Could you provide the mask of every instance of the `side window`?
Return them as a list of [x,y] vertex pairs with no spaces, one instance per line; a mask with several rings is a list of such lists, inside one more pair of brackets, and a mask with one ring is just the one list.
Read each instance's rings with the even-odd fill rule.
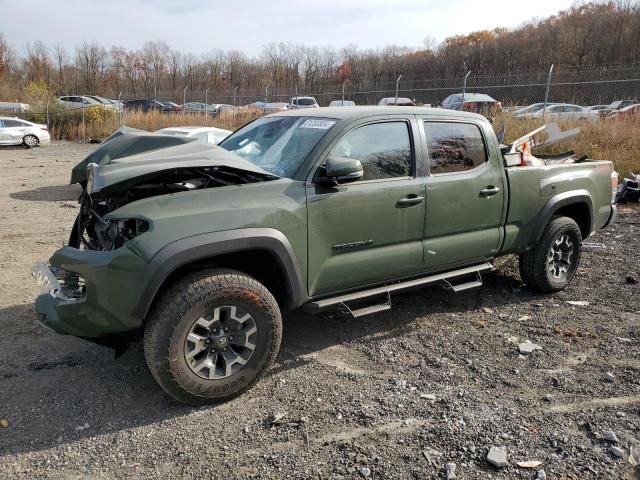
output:
[[483,165],[487,160],[486,150],[483,137],[478,126],[472,124],[437,122],[425,122],[425,127],[430,163],[430,170],[432,174],[460,172],[472,169]]
[[362,181],[402,177],[412,176],[412,156],[411,141],[408,124],[400,121],[369,124],[355,129],[345,135],[333,149],[330,155],[353,158],[361,161],[364,173]]
[[25,125],[21,122],[16,120],[4,120],[4,127],[8,128],[13,127],[21,127]]

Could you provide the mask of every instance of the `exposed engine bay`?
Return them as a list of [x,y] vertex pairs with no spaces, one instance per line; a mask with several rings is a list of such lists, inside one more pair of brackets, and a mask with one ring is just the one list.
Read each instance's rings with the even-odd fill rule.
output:
[[128,241],[149,230],[150,226],[146,220],[135,218],[109,220],[104,218],[109,213],[127,204],[146,198],[210,188],[251,183],[272,178],[259,174],[223,166],[188,168],[179,168],[152,173],[110,186],[95,193],[90,193],[86,185],[79,199],[80,210],[69,239],[69,245],[75,248],[109,251],[121,247]]

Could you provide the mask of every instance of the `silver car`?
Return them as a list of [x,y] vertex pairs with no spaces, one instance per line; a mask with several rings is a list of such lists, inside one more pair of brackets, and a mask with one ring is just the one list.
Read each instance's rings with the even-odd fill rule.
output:
[[5,117],[0,117],[0,145],[23,145],[28,148],[34,147],[43,144],[48,144],[50,141],[50,136],[47,125],[42,124],[38,124],[17,118]]
[[233,132],[229,130],[211,127],[183,126],[181,127],[172,127],[161,129],[155,132],[164,135],[181,136],[195,138],[205,143],[216,145]]
[[577,119],[597,120],[599,117],[597,113],[584,107],[571,104],[557,104],[548,106],[529,115],[523,115],[533,118],[541,118],[543,117],[550,120]]
[[61,96],[58,100],[58,104],[64,108],[69,110],[87,108],[95,106],[112,110],[116,110],[116,107],[112,105],[106,105],[99,101],[89,96],[81,96],[76,95],[72,96]]
[[334,100],[330,102],[328,106],[330,107],[334,107],[345,106],[345,107],[350,106],[348,107],[356,106],[356,102],[349,100]]

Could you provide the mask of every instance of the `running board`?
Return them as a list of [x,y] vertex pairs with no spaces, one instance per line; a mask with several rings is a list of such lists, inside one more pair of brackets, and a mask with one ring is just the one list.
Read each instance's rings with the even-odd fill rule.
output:
[[355,309],[350,308],[345,302],[340,305],[347,310],[350,315],[356,318],[384,311],[388,311],[391,310],[391,298],[389,292],[387,292],[387,302],[383,303]]
[[[487,263],[434,275],[414,279],[391,284],[362,291],[308,302],[303,308],[307,313],[316,313],[329,308],[335,307],[348,302],[359,301],[372,297],[383,295],[389,295],[393,292],[397,292],[439,282],[445,282],[454,291],[460,291],[479,286],[482,284],[481,280],[474,281],[456,285],[452,285],[448,280],[458,277],[475,274],[480,278],[480,272],[493,269],[492,263]],[[365,309],[377,308],[377,311],[388,310],[387,304],[371,306]]]

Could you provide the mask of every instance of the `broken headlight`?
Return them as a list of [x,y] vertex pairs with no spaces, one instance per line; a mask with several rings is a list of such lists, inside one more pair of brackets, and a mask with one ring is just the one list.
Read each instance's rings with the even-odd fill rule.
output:
[[36,263],[33,268],[32,274],[43,292],[47,292],[54,297],[65,301],[72,300],[81,300],[86,296],[85,280],[80,274],[61,268],[52,266],[42,263]]
[[95,229],[97,235],[104,250],[113,250],[119,248],[132,239],[146,232],[150,229],[150,225],[148,221],[141,219],[110,219],[101,224],[96,224]]

